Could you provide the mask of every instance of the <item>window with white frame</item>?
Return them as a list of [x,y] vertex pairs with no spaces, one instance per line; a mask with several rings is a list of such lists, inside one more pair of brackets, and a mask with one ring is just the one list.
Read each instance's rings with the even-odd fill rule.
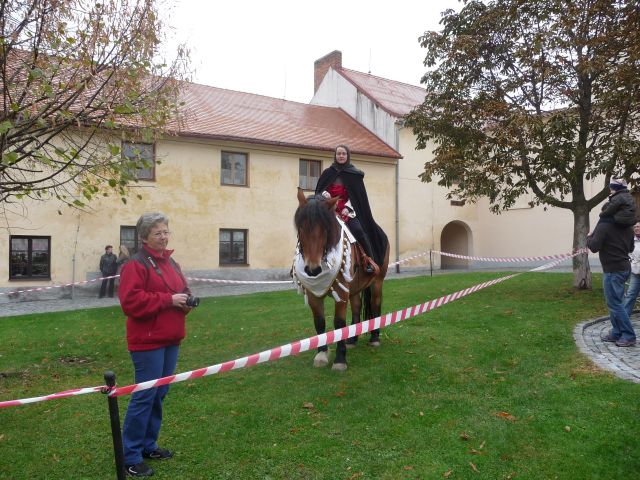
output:
[[316,186],[321,172],[321,161],[300,159],[299,164],[299,187],[305,190],[310,190],[315,191]]
[[247,175],[248,167],[248,155],[247,153],[223,151],[221,155],[221,183],[225,185],[248,186],[248,181]]
[[155,180],[155,149],[154,144],[126,142],[122,141],[122,157],[125,164],[125,168],[132,172],[135,177],[140,180]]

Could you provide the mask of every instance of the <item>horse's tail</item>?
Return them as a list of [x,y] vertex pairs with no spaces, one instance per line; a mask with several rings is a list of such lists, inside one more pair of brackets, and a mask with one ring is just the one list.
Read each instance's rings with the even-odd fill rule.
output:
[[372,296],[371,287],[367,287],[362,291],[361,296],[361,303],[362,307],[361,311],[362,321],[370,319],[373,317],[373,310],[371,302]]

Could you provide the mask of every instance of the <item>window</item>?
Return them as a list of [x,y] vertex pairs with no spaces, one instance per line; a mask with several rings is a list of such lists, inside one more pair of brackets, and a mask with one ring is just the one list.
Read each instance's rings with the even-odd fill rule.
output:
[[50,237],[10,236],[10,246],[9,279],[50,279]]
[[303,160],[301,159],[299,163],[299,187],[305,190],[315,190],[321,171],[321,162],[312,160]]
[[224,152],[223,150],[221,158],[221,183],[224,185],[237,185],[244,186],[248,185],[247,174],[248,154],[244,153],[230,152]]
[[122,156],[125,161],[125,167],[129,169],[138,180],[155,180],[155,159],[154,144],[122,142]]
[[134,254],[139,250],[137,230],[135,226],[120,226],[120,245],[126,246],[128,250],[130,255]]
[[219,233],[219,262],[221,265],[228,264],[247,264],[247,257],[246,253],[247,249],[247,230],[239,230],[221,229]]

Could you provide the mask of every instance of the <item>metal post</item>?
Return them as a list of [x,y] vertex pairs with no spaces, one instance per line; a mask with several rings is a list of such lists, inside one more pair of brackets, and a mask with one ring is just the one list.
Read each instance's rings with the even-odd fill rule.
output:
[[[121,432],[119,411],[117,397],[107,396],[111,425],[111,429],[113,440],[114,453],[117,476],[117,480],[125,480],[126,475],[125,470],[124,456],[122,438]],[[116,386],[116,378],[115,373],[111,371],[107,371],[104,375],[107,387],[109,387],[102,391],[107,394]]]
[[432,251],[431,248],[429,252],[430,264],[430,275],[432,278],[433,274],[433,264],[432,255]]

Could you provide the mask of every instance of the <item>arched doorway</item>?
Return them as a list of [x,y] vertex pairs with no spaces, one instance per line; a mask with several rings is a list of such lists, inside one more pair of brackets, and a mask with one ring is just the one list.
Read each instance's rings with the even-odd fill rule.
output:
[[[441,251],[451,253],[468,256],[471,254],[471,230],[465,223],[458,221],[454,221],[447,224],[442,231],[440,241],[441,247]],[[469,265],[469,261],[467,260],[450,257],[442,255],[441,260],[441,269],[466,269]]]

